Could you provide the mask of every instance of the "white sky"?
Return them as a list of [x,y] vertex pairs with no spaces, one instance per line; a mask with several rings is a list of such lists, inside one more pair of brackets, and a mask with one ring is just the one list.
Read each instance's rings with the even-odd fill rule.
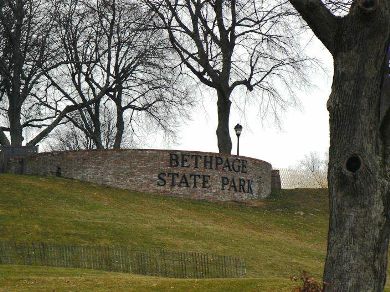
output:
[[[312,89],[309,93],[303,93],[299,97],[302,104],[302,109],[289,109],[283,120],[284,125],[281,130],[274,126],[267,124],[262,125],[259,117],[255,114],[246,117],[246,120],[240,120],[237,113],[233,111],[230,118],[230,127],[233,145],[232,153],[236,154],[237,139],[233,128],[238,123],[243,124],[243,131],[240,138],[240,155],[260,159],[271,163],[274,168],[285,168],[293,166],[308,153],[315,150],[322,155],[329,149],[329,117],[326,105],[331,89],[331,80],[333,72],[333,65],[331,56],[324,47],[320,45],[317,38],[311,46],[314,54],[315,52],[328,70],[328,76],[319,72],[317,76],[312,76],[313,83],[317,88]],[[218,152],[217,141],[215,132],[217,125],[217,114],[216,103],[204,101],[204,107],[193,114],[192,119],[181,129],[179,143],[171,148],[183,150]]]

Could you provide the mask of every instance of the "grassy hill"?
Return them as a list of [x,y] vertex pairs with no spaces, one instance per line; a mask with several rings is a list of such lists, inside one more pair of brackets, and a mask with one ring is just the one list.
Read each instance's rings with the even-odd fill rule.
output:
[[176,280],[90,270],[21,266],[0,266],[0,291],[225,291],[290,291],[294,285],[288,278],[292,275],[298,275],[302,268],[317,278],[321,278],[326,250],[326,242],[328,219],[327,190],[284,190],[274,193],[268,198],[260,202],[245,203],[218,203],[202,202],[137,193],[70,180],[49,177],[0,175],[0,241],[45,242],[94,245],[122,245],[140,248],[158,247],[169,250],[190,251],[238,256],[247,260],[247,279]]

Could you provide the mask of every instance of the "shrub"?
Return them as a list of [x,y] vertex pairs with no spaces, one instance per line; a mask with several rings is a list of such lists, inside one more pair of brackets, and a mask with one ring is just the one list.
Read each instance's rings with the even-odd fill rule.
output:
[[321,283],[316,280],[312,277],[310,277],[307,271],[303,270],[302,269],[300,277],[299,278],[291,276],[290,279],[295,282],[301,282],[302,286],[300,287],[295,287],[293,291],[291,292],[324,292],[325,290],[326,285],[325,283]]

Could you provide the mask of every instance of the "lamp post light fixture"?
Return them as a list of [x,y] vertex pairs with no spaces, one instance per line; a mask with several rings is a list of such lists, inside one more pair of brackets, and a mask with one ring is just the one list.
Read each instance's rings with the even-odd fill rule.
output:
[[235,131],[237,136],[237,156],[239,156],[239,140],[242,130],[243,127],[239,124],[237,124],[234,128]]

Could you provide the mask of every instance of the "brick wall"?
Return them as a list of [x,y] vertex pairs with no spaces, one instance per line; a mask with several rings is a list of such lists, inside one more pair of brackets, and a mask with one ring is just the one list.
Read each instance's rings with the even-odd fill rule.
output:
[[[18,157],[20,158],[25,157],[33,153],[37,153],[38,151],[38,146],[0,146],[0,173],[5,172],[7,171],[8,167],[7,165],[10,158],[14,157]],[[17,170],[13,171],[13,173],[20,173],[23,169],[22,161],[21,160],[21,165],[17,166],[20,168]],[[12,166],[15,167],[15,165]]]
[[116,187],[149,193],[204,200],[218,200],[222,201],[233,200],[243,201],[248,200],[254,200],[267,197],[271,191],[271,165],[266,162],[251,158],[228,155],[213,153],[160,150],[92,150],[57,152],[44,153],[31,155],[21,161],[15,158],[10,160],[9,172],[15,172],[23,164],[23,174],[55,175]]
[[281,190],[281,179],[279,170],[272,170],[271,177],[271,189],[274,190]]

